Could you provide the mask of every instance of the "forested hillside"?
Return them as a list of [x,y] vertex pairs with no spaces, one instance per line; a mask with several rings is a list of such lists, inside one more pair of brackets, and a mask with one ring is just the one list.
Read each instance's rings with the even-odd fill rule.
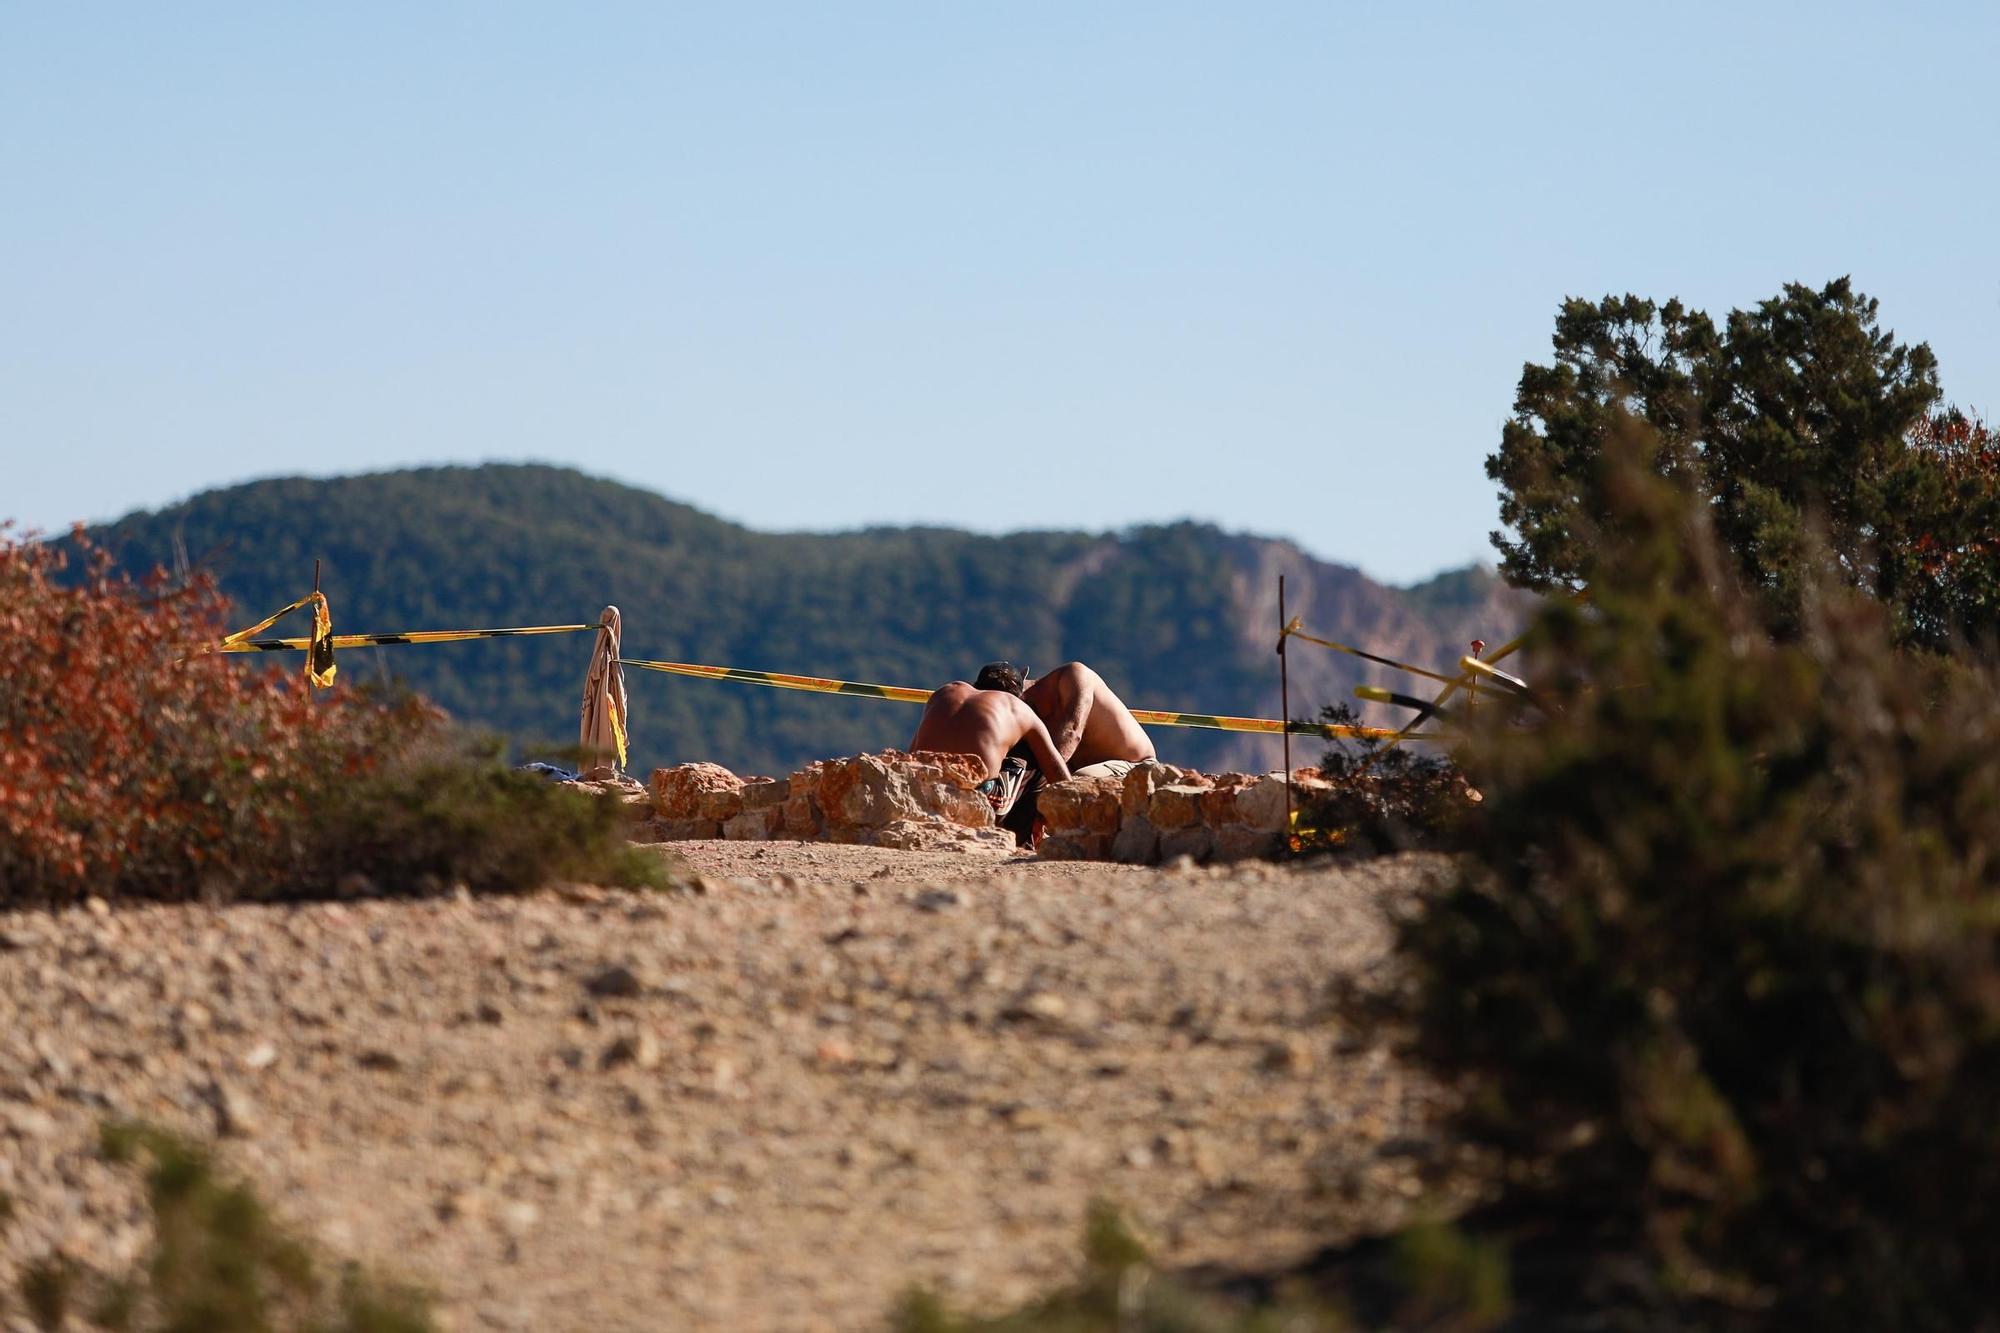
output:
[[[1106,535],[1051,531],[989,537],[942,529],[877,529],[833,535],[757,533],[641,490],[544,465],[424,469],[328,480],[279,479],[213,491],[157,512],[131,515],[95,533],[129,569],[186,564],[211,570],[250,621],[305,592],[318,557],[339,633],[592,622],[606,603],[621,607],[627,655],[921,686],[969,676],[984,661],[1007,656],[1041,669],[1074,658],[1092,663],[1133,706],[1275,716],[1278,710],[1276,577],[1287,574],[1290,608],[1315,632],[1427,665],[1454,660],[1469,638],[1503,639],[1520,619],[1520,603],[1483,570],[1454,571],[1413,590],[1390,589],[1349,568],[1317,562],[1290,545],[1185,522]],[[906,743],[918,716],[912,706],[629,672],[634,769],[707,758],[742,772],[782,773],[808,759]],[[344,651],[342,680],[393,675],[467,720],[509,734],[524,752],[572,743],[589,635]],[[1349,658],[1302,644],[1292,654],[1293,714],[1300,717],[1382,675]],[[1275,767],[1277,740],[1180,729],[1156,735],[1163,758],[1204,767]]]

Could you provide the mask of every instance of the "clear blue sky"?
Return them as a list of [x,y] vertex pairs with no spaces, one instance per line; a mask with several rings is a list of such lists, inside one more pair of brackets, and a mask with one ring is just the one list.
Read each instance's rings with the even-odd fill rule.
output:
[[1104,529],[1189,515],[1276,536],[1399,581],[1485,555],[1496,502],[1483,473],[1524,359],[1542,357],[1562,297],[1631,291],[1721,310],[1846,273],[1882,302],[1887,325],[1936,349],[1951,398],[2000,411],[2000,4],[1379,4],[73,5],[0,0],[0,514],[42,527],[110,516],[256,475],[366,471],[439,460],[548,459],[642,485],[758,527],[827,529],[882,523]]

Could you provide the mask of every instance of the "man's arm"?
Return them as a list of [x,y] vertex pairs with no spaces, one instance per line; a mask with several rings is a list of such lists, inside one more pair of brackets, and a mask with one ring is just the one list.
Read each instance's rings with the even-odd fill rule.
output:
[[1046,782],[1067,782],[1071,776],[1063,754],[1059,751],[1042,721],[1029,707],[1016,701],[1028,725],[1022,737],[1028,743]]

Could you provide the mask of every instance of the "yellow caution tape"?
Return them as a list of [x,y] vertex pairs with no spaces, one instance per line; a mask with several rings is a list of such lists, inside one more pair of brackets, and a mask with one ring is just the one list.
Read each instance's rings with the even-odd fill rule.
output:
[[1301,618],[1295,617],[1283,629],[1280,637],[1296,637],[1308,642],[1429,679],[1448,684],[1454,680],[1451,676],[1375,654],[1355,647],[1306,633],[1301,627]]
[[[253,625],[226,636],[222,641],[222,649],[227,650],[269,627],[290,613],[316,601],[324,606],[324,596],[318,592],[312,592]],[[300,645],[304,646],[306,640],[299,640]]]
[[[324,688],[331,685],[337,671],[332,651],[338,641],[331,635],[330,609],[322,592],[315,590],[254,625],[227,635],[213,651],[226,653],[262,650],[274,642],[308,650],[306,678],[310,686]],[[287,615],[309,605],[314,609],[314,625],[311,635],[305,638],[276,641],[256,641],[249,637],[268,628]]]
[[[303,638],[247,639],[285,614],[280,614],[230,637],[212,651],[228,653],[300,650],[323,644],[329,656],[333,648],[452,642],[476,639],[578,632],[597,629],[595,625],[566,625],[442,631],[414,631],[392,634],[357,634]],[[623,666],[701,679],[726,680],[770,687],[922,704],[931,697],[931,690],[718,666],[623,658]],[[1448,735],[1387,728],[1324,724],[1177,711],[1132,709],[1134,720],[1147,725],[1201,728],[1247,733],[1316,735],[1324,738],[1353,737],[1400,740],[1445,740]],[[308,598],[285,610],[296,609],[312,599]]]
[[929,690],[855,682],[735,668],[624,658],[620,660],[624,666],[702,679],[729,680],[778,688],[876,698],[913,703],[925,703],[933,692]]
[[[624,658],[622,665],[700,679],[727,680],[778,688],[924,704],[934,692],[930,690],[735,668]],[[1239,732],[1278,734],[1286,731],[1330,738],[1341,736],[1397,737],[1406,734],[1395,729],[1329,725],[1173,711],[1133,709],[1130,714],[1141,724],[1215,729]],[[1407,739],[1443,739],[1434,733],[1413,733]]]
[[[1405,736],[1396,729],[1340,724],[1324,724],[1266,719],[1151,710],[1133,709],[1130,715],[1143,724],[1215,729],[1246,733],[1315,735],[1323,738],[1356,737],[1383,739]],[[1404,738],[1423,740],[1451,739],[1439,733],[1413,733]]]
[[[353,634],[332,636],[325,641],[334,648],[351,648],[375,646],[453,642],[481,639],[577,632],[596,629],[597,625],[560,625],[469,630],[417,631],[389,634]],[[284,638],[245,640],[241,636],[267,627],[271,622],[267,621],[226,640],[214,652],[286,651],[309,648],[314,640],[307,638]]]
[[1408,708],[1421,714],[1414,721],[1419,724],[1432,714],[1442,717],[1451,717],[1451,714],[1433,704],[1416,697],[1374,686],[1363,685],[1354,687],[1354,696],[1364,700]]
[[1467,656],[1460,659],[1460,666],[1469,676],[1474,674],[1495,681],[1525,696],[1531,693],[1530,688],[1524,680],[1511,674],[1498,669],[1490,662]]
[[[1532,629],[1518,636],[1483,659],[1482,665],[1488,668],[1512,655],[1524,645],[1532,633]],[[1475,673],[1468,671],[1449,684],[1432,700],[1433,705],[1441,705],[1462,687],[1471,688],[1475,681]],[[1590,602],[1590,591],[1587,587],[1572,593],[1572,600],[1581,603]],[[1525,693],[1528,688],[1519,678],[1495,672],[1495,676],[1502,676],[1514,683]],[[1397,739],[1417,739],[1416,735],[1407,731]],[[1414,719],[1408,726],[1413,727],[1420,724],[1421,719]],[[1467,662],[1480,660],[1461,658],[1461,667]]]

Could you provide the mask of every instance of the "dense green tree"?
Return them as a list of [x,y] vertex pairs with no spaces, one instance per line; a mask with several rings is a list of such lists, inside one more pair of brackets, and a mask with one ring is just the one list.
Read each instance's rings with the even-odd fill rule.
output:
[[[1764,607],[1766,624],[1784,634],[1796,630],[1810,570],[1829,554],[1846,582],[1890,603],[1906,640],[1939,646],[1959,631],[1987,637],[2000,628],[1989,536],[2000,529],[2000,490],[1993,467],[1965,463],[1967,436],[1944,429],[1935,359],[1926,344],[1906,345],[1878,324],[1878,305],[1843,278],[1817,290],[1795,284],[1749,311],[1732,311],[1722,324],[1673,300],[1662,305],[1633,296],[1566,301],[1556,319],[1553,362],[1525,366],[1510,419],[1486,471],[1502,488],[1501,517],[1513,532],[1493,534],[1509,579],[1536,589],[1587,584],[1606,541],[1603,458],[1620,432],[1642,442],[1657,472],[1703,497],[1717,536]],[[1970,453],[1992,456],[1991,438],[1974,428]]]

